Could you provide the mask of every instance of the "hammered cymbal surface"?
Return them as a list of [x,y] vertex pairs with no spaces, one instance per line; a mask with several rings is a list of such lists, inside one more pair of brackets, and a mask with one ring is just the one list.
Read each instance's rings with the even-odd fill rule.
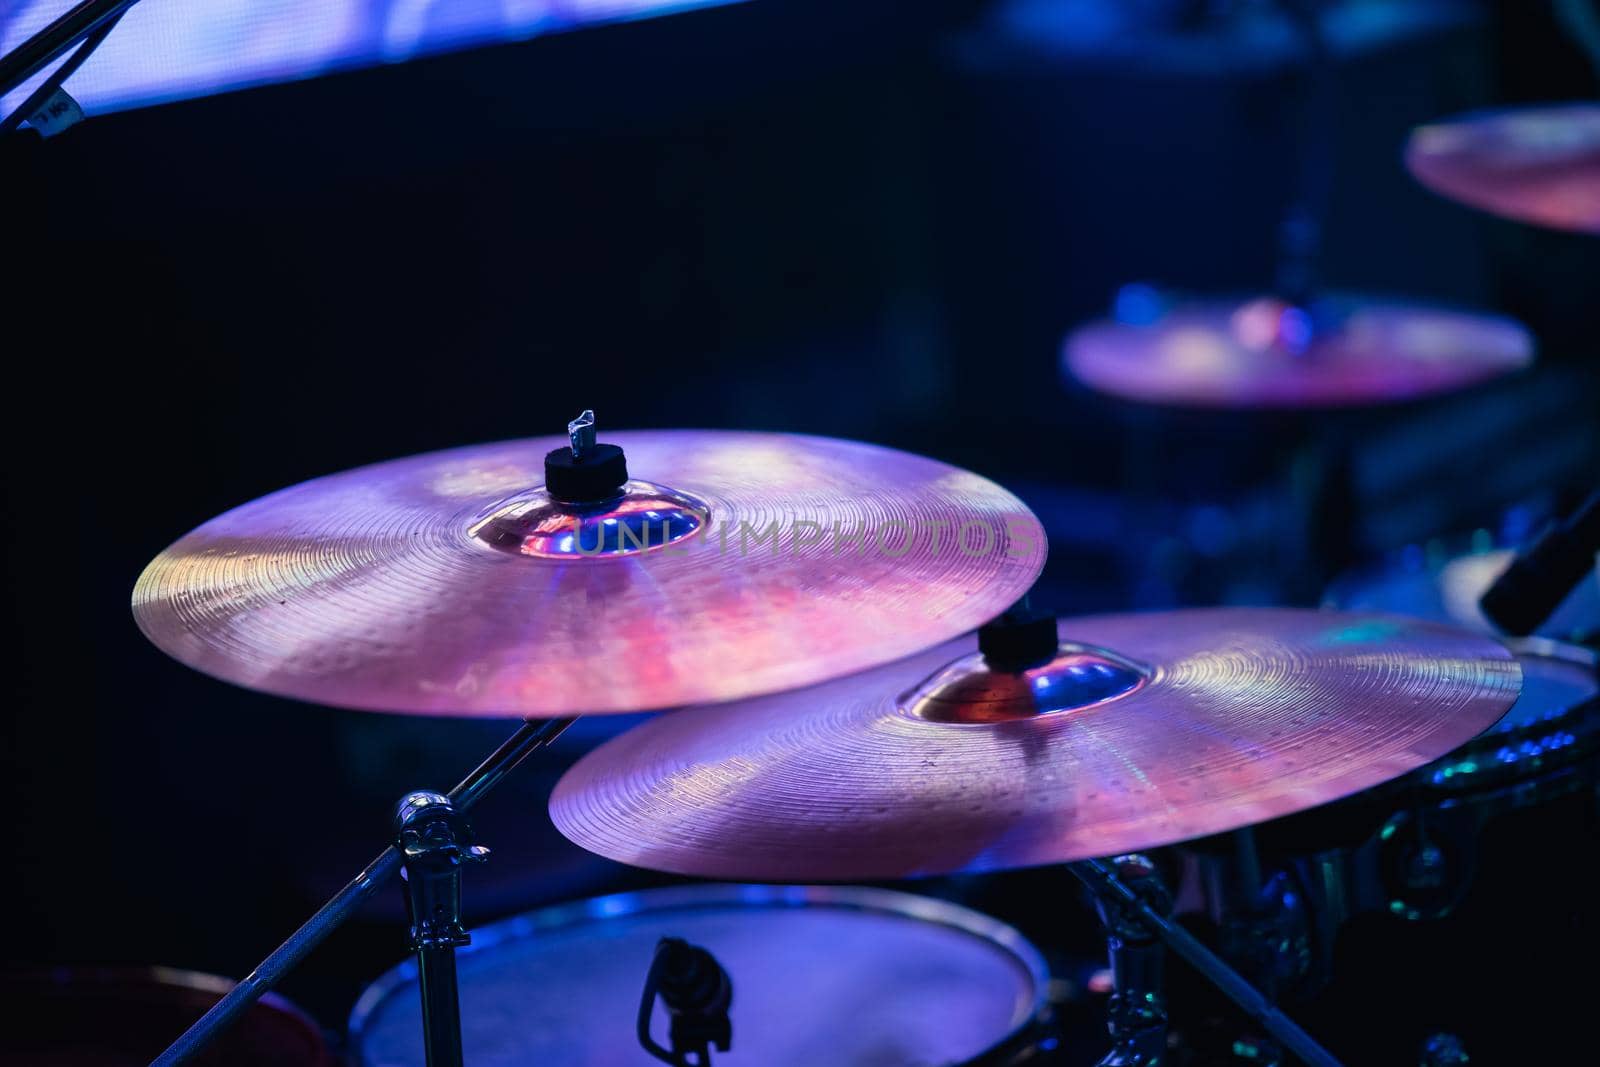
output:
[[1146,667],[1147,684],[1115,698],[1019,721],[954,723],[918,717],[900,696],[977,646],[970,636],[888,666],[800,691],[720,707],[687,709],[646,721],[586,755],[559,781],[549,813],[563,834],[590,851],[635,866],[695,876],[764,881],[848,881],[1010,868],[1121,854],[1222,832],[1320,805],[1399,776],[1454,749],[1497,721],[1519,695],[1521,668],[1503,647],[1486,637],[1403,617],[1242,607],[1060,619],[1061,639],[1110,649]]
[[1600,234],[1600,104],[1588,102],[1513,108],[1476,113],[1418,127],[1409,137],[1405,155],[1407,168],[1422,185],[1445,197],[1504,218],[1570,232]]
[[1074,330],[1064,344],[1063,361],[1068,375],[1096,391],[1140,403],[1215,409],[1318,409],[1396,403],[1453,391],[1524,368],[1533,360],[1532,336],[1520,324],[1504,317],[1414,303],[1347,297],[1333,301],[1341,307],[1336,324],[1302,338],[1303,348],[1282,344],[1283,323],[1297,309],[1272,299],[1182,301],[1149,322],[1099,321]]
[[710,524],[682,542],[635,555],[552,559],[492,548],[470,532],[510,499],[543,482],[543,457],[566,438],[509,441],[425,454],[318,478],[246,504],[200,526],[161,553],[142,574],[132,595],[135,618],[148,639],[183,663],[241,686],[327,705],[387,711],[477,716],[620,712],[729,700],[816,683],[926,649],[989,620],[1026,592],[1042,569],[1047,544],[1037,520],[1014,495],[976,474],[916,455],[849,441],[793,435],[708,431],[638,431],[604,435],[625,449],[630,475],[692,495],[705,504]]

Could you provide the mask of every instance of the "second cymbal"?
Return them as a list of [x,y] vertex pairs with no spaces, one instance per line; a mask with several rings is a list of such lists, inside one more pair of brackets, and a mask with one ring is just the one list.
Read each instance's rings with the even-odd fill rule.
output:
[[1448,752],[1494,723],[1517,698],[1521,669],[1504,648],[1485,637],[1399,617],[1278,609],[1213,609],[1061,620],[1058,657],[1047,665],[1017,673],[988,670],[969,636],[892,665],[809,689],[723,707],[680,711],[648,721],[587,754],[558,783],[549,810],[561,832],[595,853],[642,867],[704,877],[769,881],[860,880],[1008,868],[1119,854],[1214,834],[1322,804],[1401,775]]

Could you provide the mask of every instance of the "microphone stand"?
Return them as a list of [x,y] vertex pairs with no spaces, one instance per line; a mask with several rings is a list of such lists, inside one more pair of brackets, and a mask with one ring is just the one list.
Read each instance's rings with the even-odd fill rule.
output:
[[396,817],[396,840],[175,1041],[155,1062],[153,1067],[173,1067],[188,1062],[284,976],[403,867],[411,917],[411,949],[417,951],[428,1067],[461,1067],[462,1049],[454,949],[470,940],[461,920],[460,891],[461,863],[484,859],[488,850],[472,843],[464,816],[531,753],[551,743],[577,718],[528,720],[447,795],[424,791],[410,793],[400,801]]
[[134,5],[138,0],[83,0],[0,59],[0,96],[7,94],[44,68],[80,40],[116,19]]

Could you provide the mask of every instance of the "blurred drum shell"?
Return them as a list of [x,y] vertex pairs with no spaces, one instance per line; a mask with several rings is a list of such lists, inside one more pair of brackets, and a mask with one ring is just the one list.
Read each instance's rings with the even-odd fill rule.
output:
[[[7,1006],[8,1023],[0,1031],[0,1061],[39,1067],[143,1067],[234,986],[233,980],[206,974],[159,967],[124,966],[75,966],[8,971],[0,975],[0,993]],[[320,1027],[282,997],[268,993],[193,1061],[197,1067],[334,1067],[336,1061]]]

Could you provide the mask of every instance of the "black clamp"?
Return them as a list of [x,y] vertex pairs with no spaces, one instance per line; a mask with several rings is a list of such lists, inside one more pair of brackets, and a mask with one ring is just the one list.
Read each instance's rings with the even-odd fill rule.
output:
[[[656,1058],[675,1067],[710,1067],[712,1047],[724,1052],[730,1050],[732,1033],[730,1010],[733,993],[731,978],[709,951],[678,938],[664,937],[659,941],[646,978],[637,1019],[637,1035],[642,1047]],[[650,1025],[658,993],[668,1012],[670,1049],[659,1045],[650,1034]]]
[[472,843],[472,830],[464,815],[458,813],[449,797],[429,790],[410,793],[400,801],[395,815],[396,844],[402,855],[410,921],[410,947],[414,950],[461,947],[471,942],[462,921],[461,898],[461,864],[482,861],[489,855],[489,849]]
[[[1165,946],[1158,931],[1152,928],[1139,905],[1112,892],[1095,891],[1094,904],[1106,929],[1114,989],[1108,1012],[1108,1028],[1113,1039],[1113,1051],[1101,1062],[1100,1067],[1157,1067],[1165,1061],[1168,1018],[1163,992]],[[1170,915],[1173,901],[1154,864],[1146,856],[1131,854],[1107,861],[1113,875],[1133,896],[1161,916]]]

